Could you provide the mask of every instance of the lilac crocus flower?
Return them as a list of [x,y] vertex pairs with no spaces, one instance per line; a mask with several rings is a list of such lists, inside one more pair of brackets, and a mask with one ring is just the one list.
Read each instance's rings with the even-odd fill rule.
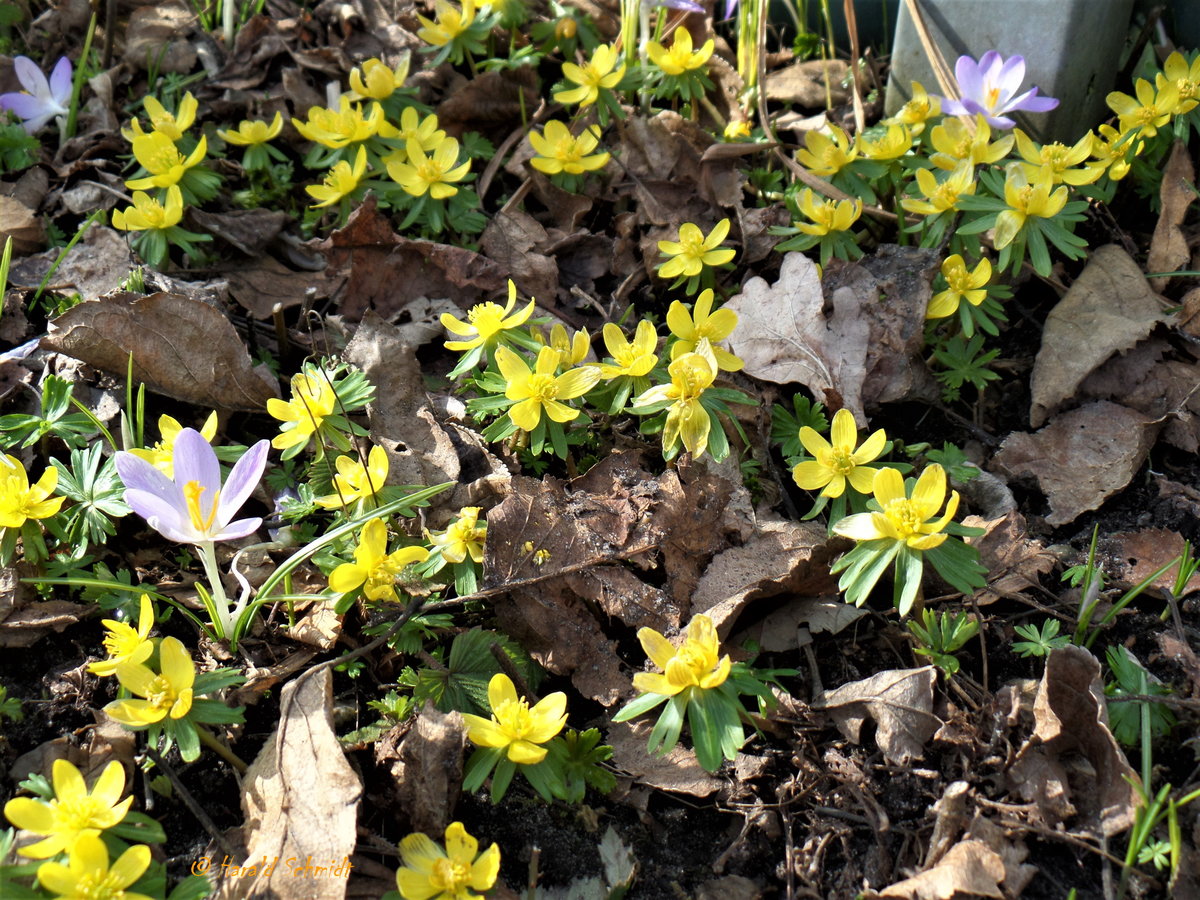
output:
[[27,57],[17,56],[14,60],[14,71],[24,91],[0,94],[0,108],[12,112],[23,120],[23,128],[31,135],[56,116],[67,115],[71,98],[73,69],[69,58],[63,56],[56,65],[48,80],[36,63]]
[[973,116],[983,114],[990,125],[999,128],[1012,128],[1016,123],[1004,113],[1019,111],[1038,113],[1055,109],[1059,103],[1058,99],[1037,96],[1039,90],[1035,87],[1017,96],[1025,75],[1025,60],[1019,54],[1004,60],[996,50],[986,51],[978,62],[966,55],[959,57],[956,64],[956,75],[962,100],[942,99],[941,107],[943,114]]
[[226,483],[222,486],[217,456],[207,440],[195,429],[185,428],[176,437],[173,451],[174,481],[150,464],[128,452],[116,453],[116,468],[125,486],[124,501],[168,540],[199,545],[239,539],[256,531],[263,522],[259,517],[233,519],[259,482],[266,464],[269,442],[263,439],[250,448],[235,464]]
[[702,5],[692,0],[642,0],[642,5],[647,8],[664,7],[688,12],[701,13],[705,11]]

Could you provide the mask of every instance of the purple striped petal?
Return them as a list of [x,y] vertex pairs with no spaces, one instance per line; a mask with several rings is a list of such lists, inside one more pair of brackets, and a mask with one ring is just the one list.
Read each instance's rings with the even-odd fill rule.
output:
[[960,93],[963,98],[972,98],[980,96],[983,91],[983,76],[977,63],[969,56],[964,55],[959,57],[956,63],[955,71]]
[[[220,528],[226,528],[225,524],[234,516],[249,497],[261,479],[266,463],[270,444],[267,440],[261,440],[251,447],[234,465],[220,498],[219,509],[215,525]],[[251,531],[256,530],[261,523],[261,519],[257,519]]]
[[199,499],[202,511],[206,516],[211,504],[216,502],[221,488],[220,468],[214,451],[206,439],[193,429],[186,428],[181,430],[173,444],[173,457],[174,479],[181,492],[186,485],[194,481],[204,489]]
[[1011,57],[1005,61],[991,82],[994,86],[1000,89],[999,105],[1004,106],[1011,97],[1018,91],[1025,76],[1025,62],[1023,57],[1018,55]]
[[1055,98],[1037,96],[1039,89],[1035,87],[1015,99],[1008,104],[1006,111],[1023,110],[1030,112],[1045,112],[1055,109],[1059,104],[1059,100]]
[[46,78],[41,69],[30,58],[23,56],[17,56],[14,60],[14,71],[20,83],[25,90],[39,99],[43,99],[50,96],[50,89]]
[[124,501],[154,529],[170,540],[186,543],[194,542],[196,538],[195,532],[189,521],[185,520],[182,511],[176,506],[149,492],[133,489],[127,489],[124,494]]

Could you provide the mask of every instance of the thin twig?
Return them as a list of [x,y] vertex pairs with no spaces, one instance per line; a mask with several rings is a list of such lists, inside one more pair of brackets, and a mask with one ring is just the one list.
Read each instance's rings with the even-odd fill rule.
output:
[[182,801],[225,854],[231,858],[236,856],[236,850],[230,845],[211,818],[198,803],[179,777],[173,768],[154,748],[147,746],[145,752],[163,772]]

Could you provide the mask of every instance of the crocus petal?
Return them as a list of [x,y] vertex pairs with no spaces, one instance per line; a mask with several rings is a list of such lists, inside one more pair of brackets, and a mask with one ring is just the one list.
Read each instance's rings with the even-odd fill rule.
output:
[[1058,108],[1059,100],[1055,98],[1037,96],[1039,89],[1035,87],[1009,103],[1006,107],[1011,110],[1019,109],[1035,113],[1046,112]]
[[127,489],[123,496],[124,501],[153,528],[171,540],[187,543],[193,542],[197,537],[190,521],[185,522],[179,506],[145,491]]
[[71,61],[65,56],[60,58],[52,72],[49,81],[50,92],[55,101],[61,106],[66,106],[72,91],[72,77],[73,73]]
[[1000,90],[1000,102],[1006,105],[1008,100],[1015,92],[1025,77],[1026,64],[1023,56],[1015,55],[1005,60],[994,77],[993,85]]
[[25,90],[34,96],[43,97],[49,93],[49,87],[46,79],[40,68],[30,58],[23,56],[16,56],[13,62],[14,71],[20,83]]
[[195,429],[185,428],[179,434],[174,443],[173,455],[175,483],[181,487],[195,481],[203,490],[199,501],[202,510],[207,513],[211,506],[218,501],[218,494],[221,489],[220,470],[216,456],[210,444]]
[[248,498],[260,481],[266,464],[266,458],[270,445],[267,440],[261,440],[255,444],[237,461],[232,470],[220,497],[219,508],[215,523],[219,527],[223,527],[233,517]]
[[176,507],[181,505],[181,494],[174,482],[150,463],[130,453],[118,452],[115,457],[115,464],[126,490],[126,494],[135,491],[152,495],[165,503]]
[[[977,97],[982,93],[983,87],[981,68],[971,56],[961,55],[956,62],[955,73],[962,98]],[[946,105],[944,100],[943,105],[943,111],[946,112]]]

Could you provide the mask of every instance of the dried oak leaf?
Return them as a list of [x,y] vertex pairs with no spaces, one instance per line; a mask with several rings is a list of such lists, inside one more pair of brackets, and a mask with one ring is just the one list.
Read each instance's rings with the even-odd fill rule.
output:
[[[1188,264],[1191,258],[1189,245],[1181,226],[1195,197],[1195,172],[1186,144],[1177,139],[1163,171],[1160,189],[1161,206],[1145,265],[1148,272],[1171,272]],[[1162,291],[1170,277],[1159,277],[1148,280],[1155,291]]]
[[979,897],[1002,898],[1006,896],[1000,885],[1005,879],[1005,867],[1002,857],[980,840],[963,840],[953,846],[935,866],[917,875],[890,886],[875,896],[900,900],[954,900],[958,898]]
[[816,264],[800,253],[785,254],[778,281],[773,285],[753,277],[726,306],[739,315],[739,325],[729,340],[730,349],[745,361],[745,374],[778,384],[801,382],[832,408],[849,408],[861,428],[866,426],[864,404],[893,401],[922,390],[928,375],[918,357],[922,342],[924,314],[938,260],[931,251],[884,246],[874,256],[831,272],[822,284]]
[[730,547],[713,558],[698,582],[692,596],[690,616],[700,613],[709,614],[723,639],[727,635],[741,612],[753,599],[782,595],[837,594],[836,580],[829,572],[830,559],[839,551],[838,542],[829,540],[825,528],[814,523],[774,520],[760,521],[758,530],[741,546]]
[[[245,866],[262,859],[312,859],[311,865],[338,866],[354,852],[356,841],[356,816],[362,785],[338,743],[332,720],[332,676],[327,668],[310,669],[283,688],[280,707],[280,723],[244,776],[242,800],[247,838]],[[347,882],[343,877],[293,877],[293,868],[279,865],[271,874],[226,879],[218,888],[217,900],[242,900],[247,897],[272,897],[281,900],[344,900]]]
[[1031,426],[1037,428],[1065,401],[1071,399],[1084,379],[1115,353],[1130,349],[1159,323],[1166,321],[1161,305],[1136,262],[1118,245],[1105,245],[1092,252],[1083,271],[1048,315],[1031,377]]
[[1146,457],[1160,426],[1156,421],[1126,407],[1106,401],[1098,401],[1055,417],[1046,427],[1035,433],[1012,433],[1003,443],[993,462],[998,469],[1012,477],[1032,475],[1048,499],[1051,511],[1045,521],[1056,526],[1071,522],[1084,512],[1097,508],[1110,496],[1128,485]]
[[869,717],[877,722],[876,740],[886,760],[894,765],[904,765],[922,755],[925,744],[941,724],[941,720],[932,712],[937,670],[931,666],[905,670],[888,670],[825,692],[820,706],[831,715],[841,733],[854,743],[860,743],[862,727]]
[[154,392],[209,409],[261,412],[268,399],[279,396],[275,380],[259,374],[235,329],[223,313],[207,303],[178,294],[161,292],[145,295],[117,292],[81,303],[49,323],[50,334],[40,344],[124,379],[132,355],[134,381],[143,383]]
[[190,73],[196,65],[197,55],[188,38],[197,21],[196,14],[183,0],[162,0],[156,3],[140,6],[131,12],[125,31],[125,63],[133,70],[148,70],[153,67],[160,73]]
[[326,254],[328,275],[335,276],[344,273],[347,279],[339,303],[339,310],[349,321],[358,321],[368,309],[374,309],[385,320],[398,313],[417,297],[448,298],[467,308],[506,287],[506,273],[496,263],[473,251],[439,243],[405,238],[397,234],[390,220],[378,212],[374,198],[369,196],[351,215],[346,226],[333,232],[327,239],[307,243],[308,247]]
[[1033,704],[1034,730],[1018,752],[1006,775],[1009,788],[1019,794],[1025,801],[1035,803],[1044,823],[1052,828],[1077,814],[1082,817],[1082,827],[1110,838],[1131,827],[1138,802],[1135,773],[1109,729],[1099,663],[1086,649],[1070,646],[1050,653]]
[[[492,602],[503,629],[553,672],[570,675],[580,692],[608,706],[615,702],[627,683],[614,645],[605,632],[605,623],[613,618],[632,628],[647,626],[666,633],[680,626],[699,576],[709,559],[728,540],[725,509],[734,487],[722,478],[682,468],[655,478],[640,468],[635,454],[616,453],[570,484],[554,479],[513,478],[511,495],[489,512],[484,587],[499,587],[534,577],[537,583],[511,589]],[[651,552],[660,553],[661,569],[654,579],[668,587],[657,587],[636,572],[652,567]],[[550,554],[539,566],[537,551]]]
[[340,281],[325,272],[300,271],[289,268],[272,256],[261,256],[251,260],[240,260],[236,265],[219,271],[228,283],[230,296],[256,320],[269,320],[277,310],[282,311],[304,304],[308,305],[331,297],[340,285]]
[[480,238],[480,247],[485,254],[509,273],[522,295],[541,299],[544,304],[555,301],[558,285],[558,266],[555,260],[538,249],[546,243],[548,237],[546,229],[527,213],[519,210],[504,210],[493,216]]

